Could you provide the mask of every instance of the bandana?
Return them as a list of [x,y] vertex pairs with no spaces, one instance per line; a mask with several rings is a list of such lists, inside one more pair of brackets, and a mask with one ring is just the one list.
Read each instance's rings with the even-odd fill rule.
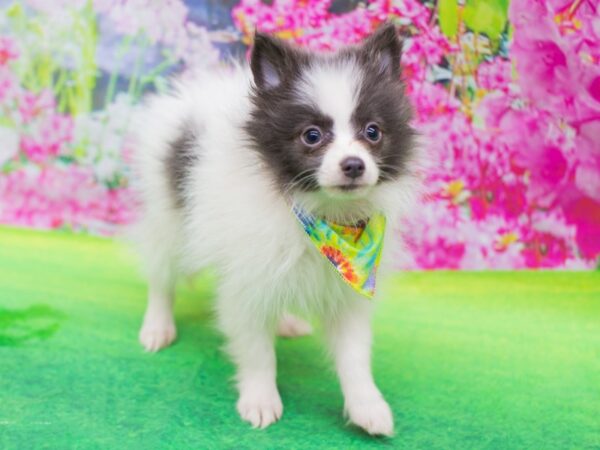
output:
[[352,225],[341,225],[315,217],[295,206],[293,210],[311,241],[323,256],[327,258],[346,283],[359,293],[369,298],[373,298],[375,291],[376,273],[380,261],[386,220],[384,216],[379,213],[374,215],[366,222],[362,222]]

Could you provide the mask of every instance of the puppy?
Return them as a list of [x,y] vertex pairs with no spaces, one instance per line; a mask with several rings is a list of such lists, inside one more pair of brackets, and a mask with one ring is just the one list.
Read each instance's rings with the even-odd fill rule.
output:
[[[226,336],[228,352],[237,366],[238,414],[255,427],[266,427],[281,418],[283,407],[276,383],[275,334],[290,336],[310,333],[310,325],[290,313],[321,319],[345,398],[345,412],[350,421],[373,435],[393,435],[392,412],[373,381],[370,365],[370,317],[376,269],[383,248],[384,261],[395,223],[414,197],[414,133],[410,125],[411,113],[400,74],[401,45],[394,27],[386,23],[360,45],[325,54],[307,52],[263,34],[256,34],[249,67],[240,64],[178,83],[172,94],[150,99],[137,126],[138,136],[136,164],[142,207],[134,233],[149,282],[148,304],[139,338],[145,350],[156,351],[169,345],[177,337],[173,314],[174,286],[179,275],[191,274],[208,265],[216,270],[219,280],[216,307],[219,328]],[[352,260],[346,266],[344,252],[325,253],[317,240],[335,232],[357,231],[356,239],[347,241],[351,247],[368,233],[369,238],[354,256],[370,255],[368,279],[352,280]],[[326,227],[315,239],[314,233],[316,225]],[[367,228],[377,215],[377,231]]]

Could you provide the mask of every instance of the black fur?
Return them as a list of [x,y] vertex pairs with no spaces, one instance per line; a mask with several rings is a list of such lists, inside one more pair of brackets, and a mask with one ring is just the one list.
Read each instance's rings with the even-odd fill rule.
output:
[[256,86],[260,90],[271,90],[267,84],[265,72],[268,66],[279,75],[282,84],[281,88],[289,88],[300,72],[309,62],[310,58],[309,54],[298,49],[293,48],[282,41],[278,39],[261,33],[256,33],[254,40],[254,45],[250,64]]
[[[333,122],[331,118],[321,113],[317,108],[296,102],[292,91],[303,69],[307,68],[311,58],[309,54],[294,48],[275,38],[257,33],[252,56],[251,65],[256,86],[252,94],[253,109],[250,120],[246,123],[246,130],[263,158],[274,170],[282,189],[288,189],[292,184],[303,190],[314,190],[319,188],[313,173],[320,167],[322,149],[331,141]],[[316,125],[320,127],[325,136],[324,144],[316,148],[309,148],[301,142],[300,137],[303,130],[309,125]],[[264,76],[265,63],[276,69],[280,78],[280,83],[274,87],[267,85]]]
[[[393,25],[384,25],[360,46],[348,48],[334,54],[312,54],[292,47],[278,39],[257,33],[251,61],[251,67],[256,85],[252,93],[253,110],[245,128],[256,149],[275,173],[282,191],[293,188],[307,191],[320,189],[315,176],[328,145],[333,139],[333,120],[319,111],[317,106],[307,106],[294,99],[294,87],[303,72],[312,65],[327,64],[352,60],[357,61],[364,72],[364,83],[359,92],[359,101],[353,119],[358,139],[362,139],[363,128],[370,122],[376,122],[383,131],[383,138],[376,145],[366,142],[380,166],[380,182],[394,179],[403,173],[412,149],[414,133],[410,126],[411,110],[404,93],[404,86],[400,78],[400,61],[401,45]],[[300,138],[303,130],[310,125],[318,125],[326,136],[319,148],[310,148],[303,144]],[[274,84],[266,81],[265,70],[276,70],[278,82]]]
[[170,144],[168,153],[165,162],[165,167],[169,183],[176,206],[180,208],[184,206],[185,185],[189,176],[190,170],[194,164],[200,157],[200,150],[198,138],[198,131],[191,122],[185,122],[182,126],[178,135]]
[[397,81],[400,77],[400,62],[402,49],[402,45],[398,37],[395,26],[390,23],[386,23],[378,28],[375,33],[366,39],[362,45],[358,53],[359,59],[362,64],[374,70],[375,74],[379,74],[386,75],[390,78]]
[[410,125],[412,110],[405,92],[404,84],[401,79],[400,67],[401,45],[393,25],[387,24],[378,29],[371,37],[367,39],[359,53],[359,58],[365,72],[365,83],[361,86],[358,103],[352,118],[355,126],[362,131],[369,122],[376,122],[383,132],[382,139],[373,145],[360,134],[359,139],[363,140],[370,149],[380,167],[380,181],[392,180],[405,173],[414,148],[415,132]]

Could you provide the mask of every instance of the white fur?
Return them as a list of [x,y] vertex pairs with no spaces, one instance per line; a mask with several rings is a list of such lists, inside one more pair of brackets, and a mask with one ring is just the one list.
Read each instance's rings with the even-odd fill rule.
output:
[[307,335],[312,333],[312,326],[307,322],[293,315],[289,314],[285,314],[279,321],[277,331],[277,335],[283,337],[295,337]]
[[[304,327],[294,331],[287,314],[291,311],[323,319],[345,399],[345,410],[350,420],[371,434],[393,434],[393,422],[390,409],[373,382],[370,367],[370,313],[373,303],[354,292],[315,249],[291,211],[291,201],[299,201],[306,209],[338,221],[347,220],[380,210],[388,217],[383,267],[394,227],[402,207],[408,206],[413,192],[411,179],[369,187],[358,194],[334,198],[326,194],[299,194],[293,199],[285,198],[276,188],[271,173],[255,152],[249,148],[242,127],[250,108],[248,93],[252,78],[246,69],[236,67],[205,75],[192,83],[179,86],[173,95],[155,98],[137,123],[139,131],[139,149],[137,161],[143,209],[134,233],[149,281],[148,309],[139,337],[146,350],[154,351],[169,344],[175,337],[171,305],[173,288],[179,274],[191,274],[208,265],[213,266],[219,274],[218,300],[216,306],[219,327],[227,338],[227,349],[237,366],[239,397],[237,407],[241,417],[256,427],[264,427],[281,418],[282,406],[276,384],[275,334],[282,319],[284,334],[301,334],[310,330]],[[335,161],[344,153],[365,156],[366,151],[353,143],[350,128],[350,115],[355,103],[356,81],[351,78],[354,68],[332,66],[325,72],[309,74],[307,84],[311,99],[335,119],[336,132],[340,137],[327,157]],[[191,168],[190,184],[186,187],[186,214],[175,207],[165,174],[164,161],[182,122],[190,119],[201,131],[199,162]],[[369,177],[377,175],[376,168],[369,166]],[[328,168],[323,168],[323,179],[327,178]]]

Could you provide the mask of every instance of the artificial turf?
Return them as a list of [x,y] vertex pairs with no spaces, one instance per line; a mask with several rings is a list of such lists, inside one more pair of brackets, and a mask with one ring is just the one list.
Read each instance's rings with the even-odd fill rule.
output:
[[284,405],[283,420],[265,430],[254,430],[239,419],[234,407],[236,395],[231,382],[233,367],[221,351],[222,339],[215,330],[210,307],[215,284],[207,276],[180,287],[176,309],[179,337],[175,345],[157,354],[144,354],[136,339],[145,300],[145,285],[136,272],[134,261],[119,244],[107,240],[67,234],[0,229],[0,449],[134,449],[185,448],[208,449],[367,449],[371,448],[432,449],[600,449],[600,273],[490,273],[403,273],[383,285],[384,298],[375,317],[374,373],[380,387],[391,406],[396,419],[396,437],[374,439],[346,425],[341,415],[342,399],[337,382],[317,336],[278,342],[278,382]]

